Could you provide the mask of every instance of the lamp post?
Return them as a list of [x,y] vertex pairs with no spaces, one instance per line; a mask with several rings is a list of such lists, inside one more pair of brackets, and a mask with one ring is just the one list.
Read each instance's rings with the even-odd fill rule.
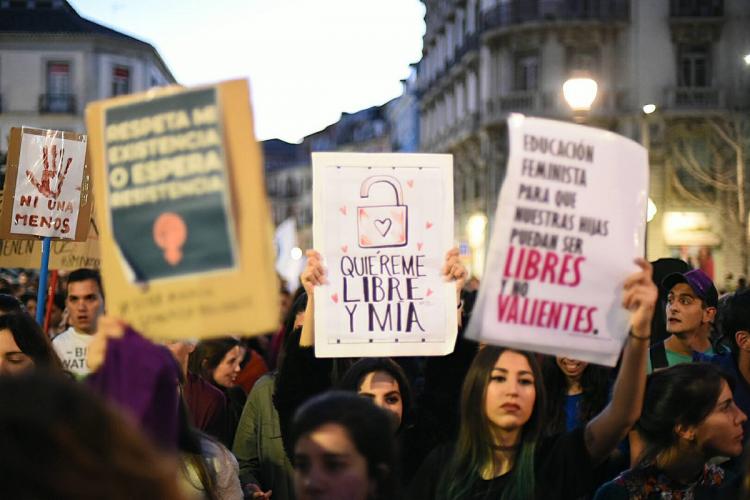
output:
[[579,123],[584,122],[587,115],[591,109],[591,107],[596,98],[598,90],[598,85],[596,81],[589,77],[585,76],[574,76],[563,83],[563,95],[565,100],[573,112],[573,120]]

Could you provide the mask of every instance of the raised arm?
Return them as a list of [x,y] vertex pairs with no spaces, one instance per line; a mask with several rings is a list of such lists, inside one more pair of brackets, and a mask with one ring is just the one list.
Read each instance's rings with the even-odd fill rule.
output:
[[601,462],[611,453],[639,418],[642,407],[645,388],[647,358],[651,331],[650,327],[655,308],[658,291],[652,280],[652,267],[648,262],[637,258],[636,262],[642,270],[629,276],[624,283],[622,305],[630,311],[630,331],[623,352],[620,370],[615,381],[612,399],[602,412],[588,423],[585,430],[585,444],[594,464]]
[[467,277],[467,273],[466,269],[460,261],[458,248],[454,247],[446,253],[444,265],[441,270],[442,275],[446,281],[454,281],[456,286],[457,310],[457,321],[459,330],[462,325],[462,319],[463,305],[461,301],[461,293]]
[[306,250],[307,261],[307,265],[300,278],[308,297],[304,317],[303,325],[299,343],[300,346],[305,347],[314,345],[315,336],[314,317],[314,287],[317,285],[322,285],[327,283],[325,270],[322,264],[322,258],[316,250]]

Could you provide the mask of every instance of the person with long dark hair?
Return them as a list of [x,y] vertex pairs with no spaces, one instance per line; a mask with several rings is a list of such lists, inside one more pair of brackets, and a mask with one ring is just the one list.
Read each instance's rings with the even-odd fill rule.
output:
[[604,409],[608,401],[611,368],[604,367],[565,357],[545,356],[542,362],[542,370],[547,400],[544,433],[550,435],[566,431],[570,431],[579,426],[584,425]]
[[236,378],[240,371],[240,365],[244,355],[244,348],[239,339],[232,337],[227,337],[205,340],[198,343],[194,351],[190,354],[188,362],[188,371],[201,377],[212,384],[224,394],[227,400],[227,415],[226,422],[227,428],[223,436],[216,436],[224,446],[231,448],[234,440],[234,436],[246,398],[243,390],[237,386]]
[[294,418],[291,429],[291,441],[294,451],[295,486],[297,500],[325,499],[330,500],[392,500],[399,497],[396,467],[396,452],[390,424],[392,416],[366,399],[347,392],[331,391],[314,397],[299,408]]
[[623,473],[598,491],[595,499],[698,498],[716,498],[725,483],[725,475],[722,469],[709,462],[714,457],[737,457],[742,453],[744,435],[742,425],[748,418],[734,403],[732,392],[734,381],[716,367],[706,363],[677,365],[654,373],[647,382],[643,411],[637,424],[637,429],[644,442],[644,448],[635,467]]
[[18,311],[0,316],[0,375],[16,375],[30,372],[36,370],[46,370],[58,373],[63,373],[62,363],[54,350],[50,341],[36,322],[27,313]]
[[657,290],[651,279],[651,265],[643,259],[637,259],[640,271],[629,276],[624,282],[622,304],[630,313],[630,332],[624,347],[620,372],[615,382],[612,399],[605,409],[584,426],[573,431],[547,437],[543,436],[545,393],[541,370],[534,355],[501,347],[487,346],[481,348],[470,367],[464,382],[461,404],[461,424],[455,445],[439,447],[425,461],[411,485],[410,499],[468,499],[487,498],[510,499],[575,499],[592,492],[594,485],[594,468],[612,452],[639,417],[642,404],[651,319],[654,313]]
[[154,446],[144,434],[137,429],[131,418],[126,418],[82,385],[48,373],[37,372],[21,377],[0,377],[0,469],[2,473],[1,497],[11,499],[47,498],[64,500],[104,498],[115,500],[139,499],[146,500],[183,500],[177,481],[177,462],[173,457]]

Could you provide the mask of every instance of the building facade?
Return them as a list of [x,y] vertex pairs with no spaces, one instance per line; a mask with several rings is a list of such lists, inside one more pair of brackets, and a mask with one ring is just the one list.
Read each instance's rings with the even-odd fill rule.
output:
[[[737,208],[737,173],[748,166],[732,155],[732,145],[711,156],[717,141],[710,129],[736,124],[736,139],[747,149],[746,123],[750,101],[750,70],[742,59],[750,50],[750,3],[744,0],[427,0],[423,56],[418,67],[417,87],[420,98],[422,150],[453,154],[457,237],[474,251],[473,270],[478,275],[504,172],[507,149],[506,119],[510,112],[566,120],[574,118],[562,95],[562,84],[572,76],[585,75],[597,80],[599,92],[585,123],[620,133],[644,144],[650,151],[650,196],[658,211],[648,226],[647,257],[681,256],[703,262],[708,253],[717,282],[727,271],[744,272],[747,263],[741,248],[747,247],[747,235]],[[652,103],[657,111],[646,116],[642,109]],[[694,144],[704,145],[693,152]]]
[[85,131],[83,112],[88,102],[123,94],[141,92],[153,87],[176,83],[174,77],[154,47],[145,42],[93,22],[81,17],[66,0],[0,0],[0,151],[7,151],[7,138],[10,127],[27,126],[81,132]]
[[412,152],[418,149],[419,127],[418,105],[415,86],[415,75],[403,81],[403,94],[380,106],[371,107],[352,113],[343,113],[338,121],[318,132],[306,136],[300,144],[292,144],[276,139],[264,141],[263,145],[267,190],[271,202],[274,222],[276,226],[290,217],[295,219],[298,239],[301,248],[312,248],[312,179],[311,156],[312,152],[366,152],[371,153],[394,152]]

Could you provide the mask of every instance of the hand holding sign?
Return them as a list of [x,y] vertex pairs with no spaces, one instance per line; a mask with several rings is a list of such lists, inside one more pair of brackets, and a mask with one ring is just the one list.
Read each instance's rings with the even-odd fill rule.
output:
[[646,339],[650,337],[650,326],[655,310],[655,306],[658,296],[658,290],[652,279],[652,267],[650,263],[644,259],[639,258],[634,261],[641,267],[641,271],[630,275],[626,280],[623,287],[623,296],[622,303],[623,307],[630,311],[630,323],[632,335],[640,339]]
[[322,258],[319,252],[312,249],[306,250],[307,263],[306,267],[300,277],[301,282],[308,296],[308,300],[312,300],[314,295],[313,290],[314,286],[326,284],[325,273],[326,275],[325,269],[322,264]]
[[97,330],[92,340],[87,349],[86,356],[86,363],[92,373],[98,370],[104,362],[106,358],[107,346],[110,338],[122,338],[125,331],[125,324],[119,319],[113,316],[103,315],[98,318],[97,326]]
[[459,259],[459,249],[455,247],[446,253],[445,259],[445,263],[441,271],[446,281],[456,281],[456,288],[457,300],[460,301],[460,295],[467,277],[467,271]]

